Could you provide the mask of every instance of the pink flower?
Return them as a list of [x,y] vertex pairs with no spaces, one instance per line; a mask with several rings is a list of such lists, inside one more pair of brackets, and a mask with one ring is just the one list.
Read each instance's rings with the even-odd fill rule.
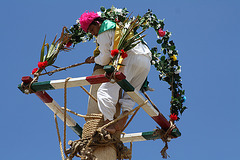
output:
[[173,112],[170,116],[170,119],[174,121],[178,119],[177,115],[174,113]]
[[72,44],[73,43],[69,41],[66,45],[66,47],[70,47]]
[[160,28],[158,31],[160,37],[161,37],[165,36],[166,32],[167,31],[164,31]]
[[34,74],[37,70],[38,72],[38,68],[35,68],[33,69],[31,74]]
[[38,67],[41,69],[45,69],[45,68],[48,64],[48,62],[46,61],[42,62],[38,62]]
[[122,54],[121,55],[123,59],[127,57],[128,55],[123,49],[121,50]]
[[119,50],[117,49],[113,49],[115,50],[111,50],[111,56],[113,57],[119,53]]

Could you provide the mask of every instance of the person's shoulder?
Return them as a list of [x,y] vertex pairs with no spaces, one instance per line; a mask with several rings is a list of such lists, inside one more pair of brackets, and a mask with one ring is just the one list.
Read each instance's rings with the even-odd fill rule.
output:
[[101,25],[100,30],[99,28],[99,33],[97,34],[100,34],[109,30],[112,30],[116,28],[116,23],[112,21],[108,20],[107,20],[103,21],[103,23]]

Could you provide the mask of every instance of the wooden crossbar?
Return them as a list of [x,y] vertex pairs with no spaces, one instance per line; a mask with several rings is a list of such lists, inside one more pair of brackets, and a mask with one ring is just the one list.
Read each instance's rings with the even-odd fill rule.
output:
[[143,141],[152,140],[160,139],[160,136],[157,136],[153,135],[154,131],[150,131],[148,132],[142,132],[134,133],[126,134],[122,134],[120,138],[122,139],[120,140],[124,143],[131,142]]
[[[63,121],[64,121],[64,112],[63,110],[57,102],[45,91],[36,91],[35,93],[46,106],[50,109]],[[82,129],[75,120],[70,117],[70,115],[66,114],[66,125],[72,129],[79,137],[82,137]],[[18,88],[22,91],[24,91],[26,92],[23,86],[22,85],[28,85],[32,80],[32,78],[28,76],[22,78],[23,84],[22,83],[21,88]]]
[[[46,106],[50,109],[63,121],[64,121],[64,112],[63,110],[58,103],[54,100],[53,99],[46,91],[39,91],[34,93],[44,102]],[[66,125],[72,129],[79,137],[82,137],[82,129],[75,120],[71,118],[69,114],[66,114]]]
[[[135,88],[124,78],[126,78],[124,74],[118,71],[115,77],[119,80],[117,82],[120,87],[139,105],[143,104],[146,100],[139,92],[135,90]],[[67,88],[72,87],[88,85],[100,83],[109,82],[110,80],[111,79],[107,78],[105,74],[101,74],[103,75],[98,75],[85,77],[73,78],[70,79],[67,84]],[[148,102],[143,106],[142,107],[145,112],[164,130],[167,131],[171,125],[170,124],[168,120],[156,109]],[[60,80],[55,80],[42,82],[38,82],[32,83],[31,88],[33,90],[37,92],[39,91],[48,90],[52,90],[57,89],[64,88],[65,80],[66,79],[62,79]],[[182,134],[177,130],[173,130],[175,131],[170,133],[175,137],[178,137]],[[22,92],[26,92],[25,91],[20,84],[18,87]]]

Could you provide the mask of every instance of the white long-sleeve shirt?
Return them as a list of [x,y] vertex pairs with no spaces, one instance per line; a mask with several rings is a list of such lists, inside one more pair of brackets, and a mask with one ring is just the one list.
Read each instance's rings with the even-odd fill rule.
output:
[[[109,64],[109,63],[113,57],[111,55],[111,50],[113,49],[114,41],[115,31],[114,29],[110,29],[98,35],[97,40],[97,42],[99,45],[100,54],[96,57],[95,58],[95,63],[96,63],[103,66]],[[151,52],[148,47],[144,44],[143,43],[139,43],[138,45],[131,49],[132,50],[127,51],[127,54],[142,54],[147,56],[151,58]]]
[[[127,79],[130,84],[134,87],[136,91],[139,91],[141,87],[149,72],[151,64],[150,65],[151,56],[151,52],[147,46],[143,43],[139,43],[139,44],[127,52],[128,56],[124,59],[123,63],[124,67],[121,67],[119,71],[123,72]],[[102,83],[97,92],[98,105],[99,109],[104,116],[104,120],[113,120],[114,115],[116,111],[116,104],[118,101],[122,106],[122,111],[129,111],[134,107],[135,103],[127,93],[124,93],[122,98],[119,100],[119,95],[120,86],[116,83]],[[115,29],[110,29],[98,35],[97,42],[99,45],[100,54],[95,58],[95,63],[103,66],[109,64],[109,63],[113,57],[111,55],[111,50],[113,49],[114,43]]]

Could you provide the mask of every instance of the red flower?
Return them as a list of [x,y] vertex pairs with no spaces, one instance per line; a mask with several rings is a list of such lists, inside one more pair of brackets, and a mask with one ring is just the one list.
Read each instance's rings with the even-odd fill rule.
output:
[[33,69],[31,74],[34,74],[37,70],[38,72],[38,68],[35,68]]
[[42,62],[38,62],[38,67],[41,69],[45,69],[45,68],[48,64],[48,62],[46,61]]
[[113,49],[115,50],[111,50],[111,56],[113,57],[119,53],[119,50],[117,49]]
[[70,47],[72,44],[73,43],[69,41],[66,45],[66,47]]
[[174,113],[173,112],[170,116],[170,119],[175,121],[176,120],[178,119],[177,115]]
[[121,55],[123,59],[127,57],[128,55],[123,49],[121,50],[122,54]]
[[115,17],[115,22],[120,22],[120,20],[119,20],[116,18]]
[[167,31],[164,31],[160,28],[158,31],[160,37],[161,37],[165,36],[166,32]]

